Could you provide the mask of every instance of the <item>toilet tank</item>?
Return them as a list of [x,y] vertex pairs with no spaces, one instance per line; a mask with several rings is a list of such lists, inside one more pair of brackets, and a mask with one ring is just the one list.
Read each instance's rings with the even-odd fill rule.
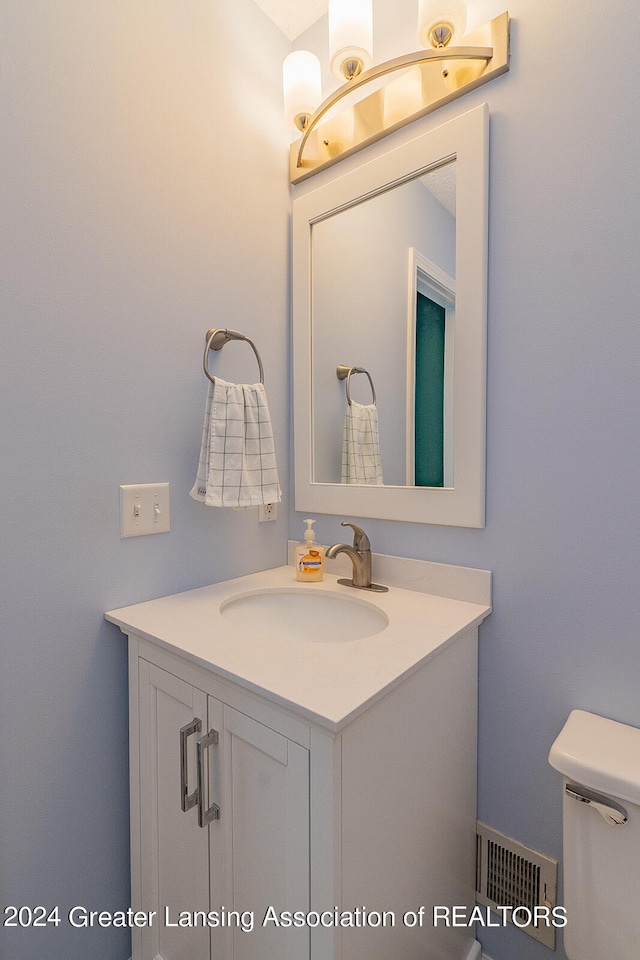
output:
[[639,960],[640,949],[640,730],[581,710],[573,710],[549,753],[549,763],[563,775],[563,851],[564,905],[568,921],[564,931],[564,948],[569,960]]

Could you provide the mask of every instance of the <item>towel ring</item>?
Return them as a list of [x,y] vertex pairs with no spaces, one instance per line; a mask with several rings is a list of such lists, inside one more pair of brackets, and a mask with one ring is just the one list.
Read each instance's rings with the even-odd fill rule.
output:
[[350,387],[350,379],[352,374],[357,373],[361,373],[366,375],[370,384],[372,395],[372,402],[375,407],[376,403],[376,395],[372,377],[366,369],[357,367],[350,367],[346,365],[337,365],[336,373],[339,380],[346,380],[346,395],[347,403],[351,406]]
[[217,351],[221,350],[224,345],[231,340],[244,340],[250,345],[254,352],[258,365],[259,371],[260,383],[264,385],[264,376],[263,365],[260,356],[256,347],[252,340],[239,332],[231,329],[210,328],[205,335],[206,343],[203,360],[203,367],[205,374],[210,381],[215,385],[215,379],[210,373],[208,367],[208,357],[210,348]]

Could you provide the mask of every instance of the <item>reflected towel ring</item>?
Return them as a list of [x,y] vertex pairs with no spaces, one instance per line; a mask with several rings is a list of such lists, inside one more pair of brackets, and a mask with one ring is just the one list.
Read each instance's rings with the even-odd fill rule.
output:
[[203,360],[203,367],[205,374],[211,383],[215,385],[215,379],[210,373],[208,367],[208,357],[210,349],[218,351],[230,340],[242,340],[247,342],[253,350],[258,364],[260,383],[264,385],[264,374],[262,362],[260,356],[256,347],[252,340],[239,332],[231,329],[211,328],[206,332],[206,343]]
[[365,368],[343,365],[339,365],[336,369],[336,373],[339,380],[346,380],[346,397],[348,405],[351,405],[350,388],[350,379],[352,374],[357,373],[361,373],[366,375],[370,384],[372,395],[372,402],[375,407],[376,403],[376,395],[374,385],[371,376]]

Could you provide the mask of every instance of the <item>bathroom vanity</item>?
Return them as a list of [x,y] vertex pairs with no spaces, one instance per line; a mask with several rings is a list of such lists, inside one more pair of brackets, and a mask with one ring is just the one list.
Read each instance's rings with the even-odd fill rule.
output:
[[490,611],[489,597],[467,600],[428,594],[429,582],[417,582],[415,591],[392,586],[388,593],[372,595],[340,585],[332,575],[312,586],[296,583],[294,569],[288,566],[112,611],[105,615],[129,637],[132,905],[142,921],[133,928],[133,960],[306,960],[470,960],[478,955],[472,930],[432,925],[433,906],[473,905],[475,882],[477,628]]

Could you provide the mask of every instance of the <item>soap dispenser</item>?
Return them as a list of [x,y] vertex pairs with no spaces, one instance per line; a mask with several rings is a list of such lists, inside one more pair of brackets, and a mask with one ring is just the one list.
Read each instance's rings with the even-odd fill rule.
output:
[[298,545],[295,550],[295,555],[296,579],[303,582],[317,582],[323,580],[324,572],[325,552],[324,547],[315,543],[315,534],[313,529],[314,519],[306,519],[307,529],[304,536],[305,542]]

